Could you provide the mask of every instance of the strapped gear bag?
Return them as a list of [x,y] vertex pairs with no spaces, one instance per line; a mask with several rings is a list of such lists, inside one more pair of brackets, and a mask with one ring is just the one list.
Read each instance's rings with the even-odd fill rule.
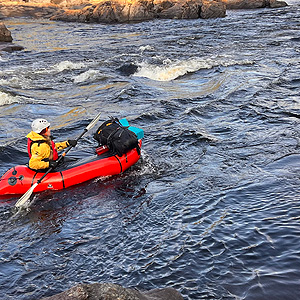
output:
[[94,139],[98,141],[99,146],[107,145],[111,151],[119,156],[121,156],[126,153],[130,150],[136,148],[140,155],[140,150],[137,137],[135,133],[131,131],[126,127],[121,124],[117,118],[110,117],[112,118],[105,122],[98,128],[97,132],[93,135]]

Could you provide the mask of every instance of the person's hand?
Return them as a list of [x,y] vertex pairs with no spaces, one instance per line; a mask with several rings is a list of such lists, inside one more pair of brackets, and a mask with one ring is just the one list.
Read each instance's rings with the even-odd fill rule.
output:
[[75,147],[77,144],[77,140],[68,140],[69,147],[70,146]]
[[55,161],[51,160],[50,162],[49,160],[49,167],[52,168],[58,167],[56,166],[58,165],[57,161]]

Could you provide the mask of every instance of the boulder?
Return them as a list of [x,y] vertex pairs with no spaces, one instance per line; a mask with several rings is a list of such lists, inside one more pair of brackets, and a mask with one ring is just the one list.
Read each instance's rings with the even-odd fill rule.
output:
[[0,52],[3,51],[10,52],[15,51],[19,51],[24,49],[24,47],[11,43],[13,39],[12,40],[11,32],[8,30],[3,22],[0,22]]
[[225,17],[226,15],[226,5],[221,1],[213,1],[203,0],[202,3],[200,17],[204,19],[213,18]]
[[10,52],[24,50],[24,47],[7,42],[0,42],[0,53],[1,51]]
[[155,18],[174,19],[185,19],[208,18],[224,17],[226,13],[226,6],[222,1],[218,0],[101,0],[95,5],[88,5],[82,9],[66,10],[52,17],[51,20],[88,22],[107,23],[114,23],[133,22],[151,20]]
[[12,42],[13,38],[12,40],[11,32],[8,30],[3,22],[0,22],[0,42]]
[[200,12],[201,4],[199,1],[195,0],[186,0],[188,1],[182,0],[171,1],[165,0],[156,0],[155,3],[155,14],[156,18],[173,19],[195,19],[200,17]]
[[133,21],[139,21],[150,20],[154,18],[153,6],[153,2],[151,1],[135,0],[131,1],[121,0],[123,1],[107,0],[100,0],[97,5],[88,5],[81,9],[68,9],[61,12],[57,14],[50,18],[51,20],[70,21],[85,22],[108,23],[108,24],[115,23],[121,23]]
[[134,21],[132,22],[150,20],[154,18],[154,5],[152,0],[149,1],[145,0],[124,0],[112,1],[102,0],[96,7],[90,20],[95,22],[114,23],[120,23]]
[[273,0],[269,0],[269,7],[272,8],[278,8],[288,6],[288,4],[284,1]]
[[108,300],[155,300],[183,300],[183,298],[179,292],[172,288],[155,289],[150,291],[142,292],[136,289],[125,288],[121,286],[116,284],[104,283],[95,283],[93,284],[79,284],[66,291],[56,295],[49,297],[44,298],[41,300],[99,300],[103,299]]

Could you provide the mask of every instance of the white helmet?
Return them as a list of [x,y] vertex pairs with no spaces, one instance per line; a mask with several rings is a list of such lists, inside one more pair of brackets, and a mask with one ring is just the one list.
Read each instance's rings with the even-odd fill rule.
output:
[[31,125],[32,129],[32,131],[37,132],[35,133],[39,133],[41,132],[46,128],[50,126],[50,124],[47,120],[39,118],[39,119],[34,120]]

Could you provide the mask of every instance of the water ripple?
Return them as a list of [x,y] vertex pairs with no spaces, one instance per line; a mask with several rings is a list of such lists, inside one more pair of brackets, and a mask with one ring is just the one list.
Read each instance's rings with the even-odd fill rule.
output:
[[[299,43],[297,39],[299,24],[299,4],[284,8],[244,11],[229,11],[227,18],[206,20],[157,20],[143,23],[107,25],[91,24],[71,24],[40,20],[7,19],[6,24],[17,42],[25,47],[24,51],[0,57],[0,160],[2,173],[14,165],[27,163],[26,137],[32,120],[38,116],[50,119],[57,140],[77,137],[98,111],[102,111],[101,122],[110,116],[125,117],[135,126],[145,130],[141,160],[123,174],[112,177],[96,179],[62,191],[37,193],[30,211],[15,215],[13,207],[17,197],[0,200],[0,299],[38,299],[55,294],[80,282],[110,282],[147,289],[171,286],[179,290],[186,299],[299,299],[299,192],[299,75]],[[89,131],[69,155],[78,158],[94,153],[95,144]]]

